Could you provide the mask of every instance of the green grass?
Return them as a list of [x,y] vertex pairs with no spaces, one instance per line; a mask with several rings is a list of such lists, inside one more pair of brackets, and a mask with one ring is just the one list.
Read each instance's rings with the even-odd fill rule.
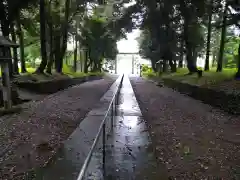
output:
[[63,69],[63,73],[69,76],[70,77],[74,78],[75,76],[75,78],[78,77],[83,77],[92,75],[101,76],[105,74],[102,72],[91,72],[87,73],[79,72],[75,72],[68,66],[64,64]]
[[92,75],[100,76],[104,75],[104,73],[98,72],[91,72],[87,73],[79,72],[74,72],[69,66],[65,65],[63,67],[63,74],[56,73],[54,70],[51,75],[47,74],[39,74],[33,73],[37,70],[34,68],[28,68],[27,71],[29,72],[22,74],[16,78],[18,79],[16,80],[22,81],[26,81],[30,80],[35,81],[45,81],[61,79],[68,78],[75,78],[84,77]]
[[[36,68],[26,68],[28,73],[34,73],[36,70]],[[1,69],[0,67],[0,78],[2,76]],[[21,72],[21,70],[19,67],[19,72]],[[24,75],[26,73],[22,74],[22,72],[21,75]]]
[[206,86],[219,83],[225,81],[234,79],[234,76],[236,72],[236,69],[229,69],[225,68],[222,72],[216,72],[216,69],[211,69],[211,70],[207,72],[203,72],[203,77],[199,78],[198,77],[196,73],[192,75],[185,75],[188,73],[187,69],[182,69],[178,71],[178,72],[171,75],[163,76],[163,78],[169,78],[185,83],[201,86]]
[[102,72],[91,72],[87,73],[79,72],[72,72],[65,75],[69,75],[67,76],[74,78],[81,77],[92,76],[93,75],[98,76],[102,76],[105,74]]
[[[36,69],[31,67],[25,69],[27,69],[27,73],[20,73],[20,76],[17,76],[16,80],[23,81],[33,80],[34,81],[47,81],[56,79],[69,78],[69,77],[72,78],[84,77],[94,75],[98,76],[102,76],[105,74],[102,72],[91,72],[87,73],[79,72],[74,72],[73,69],[65,64],[63,66],[63,74],[56,73],[53,69],[53,71],[52,75],[46,74],[37,74],[35,73]],[[0,78],[1,76],[1,67],[0,69]],[[19,67],[19,72],[21,72],[21,70]]]
[[[185,75],[188,74],[188,70],[185,68],[181,68],[183,69],[178,69],[176,73],[172,73],[164,74],[160,77],[164,78],[168,78],[171,79],[185,83],[201,86],[206,86],[221,83],[221,82],[230,80],[234,79],[234,76],[237,70],[238,69],[232,68],[224,68],[222,72],[216,72],[216,69],[212,69],[208,72],[203,71],[203,77],[199,78],[198,77],[196,73],[192,75]],[[153,75],[152,73],[151,75]]]
[[[34,73],[36,70],[36,68],[34,68],[28,67],[30,68],[26,68],[28,73]],[[21,69],[18,71],[21,72]]]
[[151,72],[142,72],[142,76],[148,78],[153,78],[159,75],[156,74],[158,73],[153,72],[149,71]]

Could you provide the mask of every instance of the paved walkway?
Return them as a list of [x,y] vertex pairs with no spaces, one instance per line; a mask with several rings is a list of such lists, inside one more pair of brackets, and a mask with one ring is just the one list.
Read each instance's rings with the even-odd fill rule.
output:
[[147,130],[146,125],[136,99],[131,85],[128,77],[125,76],[122,87],[120,97],[120,103],[118,106],[118,115],[116,118],[116,125],[114,135],[108,142],[109,143],[108,150],[106,173],[107,175],[107,180],[154,180],[158,180],[161,174],[163,180],[164,175],[160,168],[156,162],[153,154],[153,150],[151,146],[151,142],[149,134]]
[[[112,134],[109,130],[111,128],[107,128],[106,149],[106,166],[105,177],[103,177],[102,160],[102,137],[100,137],[99,142],[90,162],[85,177],[86,180],[148,180],[158,180],[160,176],[165,180],[164,175],[157,163],[154,157],[149,134],[147,130],[146,125],[136,99],[128,77],[125,77],[123,81],[123,85],[121,90],[119,103],[117,106],[117,116],[115,116],[114,131]],[[37,173],[39,180],[53,180],[57,179],[72,180],[76,179],[96,135],[101,122],[102,121],[107,110],[108,105],[120,80],[119,80],[113,84],[109,91],[104,95],[94,109],[89,112],[87,116],[80,125],[65,143],[58,155],[56,161],[43,170]],[[106,127],[109,127],[109,122]]]
[[[34,173],[36,174],[36,180],[74,180],[76,179],[87,156],[99,129],[101,123],[105,115],[109,105],[113,97],[114,93],[120,82],[120,78],[118,78],[101,98],[99,102],[95,104],[92,110],[90,111],[71,135],[66,141],[64,141],[62,146],[57,153],[51,163],[44,168],[37,169]],[[95,154],[92,159],[88,168],[89,172],[96,174],[101,166],[101,140],[98,148],[100,149],[96,148]],[[97,175],[95,179],[101,176],[101,172]],[[29,178],[31,175],[29,173]],[[97,155],[100,154],[100,156]]]
[[151,132],[152,140],[155,147],[159,163],[163,163],[167,171],[169,179],[199,180],[204,179],[227,179],[240,179],[240,142],[239,127],[240,116],[232,116],[194,99],[166,87],[158,87],[153,83],[137,77],[131,77],[131,83],[145,119]]
[[[0,117],[0,180],[23,180],[23,173],[44,165],[48,162],[63,141],[67,139],[72,132],[76,129],[85,116],[99,101],[101,97],[109,88],[116,79],[115,77],[104,77],[104,79],[84,83],[53,94],[46,97],[40,101],[21,104],[22,110],[20,113]],[[30,177],[24,179],[35,179]]]

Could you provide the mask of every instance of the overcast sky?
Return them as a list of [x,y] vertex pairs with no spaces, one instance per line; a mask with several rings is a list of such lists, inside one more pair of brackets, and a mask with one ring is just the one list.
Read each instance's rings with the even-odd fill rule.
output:
[[131,52],[135,52],[134,53],[139,51],[138,48],[138,44],[136,40],[136,39],[140,34],[140,30],[136,29],[137,30],[134,30],[130,33],[127,34],[127,40],[123,39],[121,40],[117,43],[118,49],[120,53],[129,52],[127,53]]

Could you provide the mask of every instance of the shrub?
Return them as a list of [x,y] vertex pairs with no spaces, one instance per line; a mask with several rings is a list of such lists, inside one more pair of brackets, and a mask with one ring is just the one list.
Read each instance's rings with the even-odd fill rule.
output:
[[147,72],[152,72],[153,71],[152,68],[146,65],[143,65],[141,71],[142,73]]
[[143,76],[148,78],[152,78],[157,76],[157,74],[151,70],[146,71],[148,72],[143,72],[142,74]]

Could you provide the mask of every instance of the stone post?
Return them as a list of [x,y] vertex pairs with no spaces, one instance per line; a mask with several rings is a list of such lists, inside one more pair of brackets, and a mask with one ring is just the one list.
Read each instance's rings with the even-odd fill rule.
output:
[[6,109],[10,109],[12,107],[11,92],[11,86],[9,74],[9,69],[8,64],[7,62],[3,62],[4,63],[1,63],[2,79],[2,90],[3,96],[4,108]]

